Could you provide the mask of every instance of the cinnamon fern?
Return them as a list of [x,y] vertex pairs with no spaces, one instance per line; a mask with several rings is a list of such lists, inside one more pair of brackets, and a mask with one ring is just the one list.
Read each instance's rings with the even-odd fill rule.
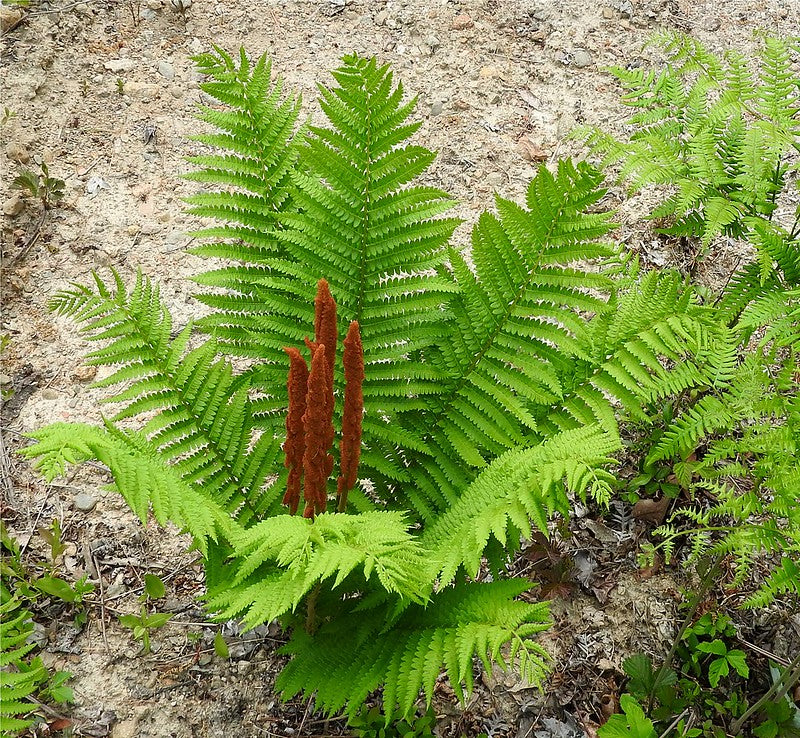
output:
[[[197,114],[212,130],[197,136],[192,178],[211,187],[189,199],[190,211],[218,221],[197,234],[204,243],[192,250],[217,261],[196,279],[209,312],[195,323],[176,327],[154,283],[139,274],[131,290],[118,275],[62,291],[52,301],[54,311],[74,318],[97,348],[88,361],[112,371],[99,385],[112,388],[116,412],[98,428],[78,424],[49,426],[32,434],[37,443],[25,451],[50,478],[92,457],[109,467],[116,487],[138,515],[172,522],[188,532],[205,558],[209,612],[218,618],[241,617],[249,627],[278,618],[292,633],[285,650],[291,657],[277,684],[287,696],[316,694],[321,709],[355,714],[367,695],[382,686],[386,716],[411,713],[421,693],[428,704],[442,668],[462,698],[474,685],[473,659],[517,669],[534,685],[545,676],[546,655],[530,637],[548,626],[548,604],[521,600],[529,581],[472,582],[489,550],[512,549],[534,529],[545,532],[552,515],[568,516],[571,493],[607,504],[613,491],[612,458],[621,445],[617,424],[628,419],[648,420],[651,403],[701,387],[724,391],[734,378],[735,332],[715,320],[694,289],[674,273],[642,275],[609,239],[614,225],[598,169],[566,160],[537,172],[521,205],[497,196],[494,211],[480,215],[467,253],[459,253],[449,241],[458,221],[445,215],[453,202],[442,190],[414,183],[436,156],[415,141],[414,101],[377,60],[347,55],[317,99],[327,125],[299,124],[299,98],[284,94],[265,57],[252,64],[243,50],[237,59],[218,49],[196,60],[208,77],[202,88],[214,101]],[[339,339],[315,335],[315,290],[323,279],[329,287]],[[304,517],[294,517],[301,473],[314,475],[313,504]],[[346,325],[357,325],[360,341],[354,358],[355,335],[342,345]],[[339,478],[354,486],[334,504]]]

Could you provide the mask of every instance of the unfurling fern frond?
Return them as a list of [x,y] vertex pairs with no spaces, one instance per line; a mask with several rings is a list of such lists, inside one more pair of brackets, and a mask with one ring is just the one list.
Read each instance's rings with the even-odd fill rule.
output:
[[[207,599],[209,608],[224,619],[242,616],[248,628],[271,621],[297,608],[304,596],[320,583],[330,581],[330,589],[345,592],[362,589],[373,575],[377,584],[388,594],[398,595],[411,601],[424,602],[431,584],[430,565],[418,543],[408,530],[409,524],[401,513],[378,511],[355,516],[335,515],[319,515],[313,521],[292,516],[277,516],[264,521],[234,538],[235,578],[210,591]],[[346,582],[351,575],[357,576],[358,586],[347,587]]]
[[307,698],[315,694],[317,706],[329,714],[343,709],[353,715],[371,691],[384,683],[383,707],[388,725],[393,718],[410,715],[422,690],[429,705],[438,675],[445,668],[451,685],[462,700],[473,688],[473,658],[478,657],[489,672],[493,662],[517,670],[530,685],[541,685],[548,656],[541,647],[526,638],[549,627],[547,603],[531,604],[514,599],[531,586],[527,581],[511,579],[487,584],[469,584],[447,589],[434,595],[426,607],[411,605],[398,616],[391,604],[365,609],[344,603],[335,618],[312,634],[297,629],[285,649],[293,658],[275,682],[287,699],[302,692]]

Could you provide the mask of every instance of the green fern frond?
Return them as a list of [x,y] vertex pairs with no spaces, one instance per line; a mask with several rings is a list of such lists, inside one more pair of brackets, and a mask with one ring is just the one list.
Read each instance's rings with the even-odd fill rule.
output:
[[779,596],[789,593],[800,599],[800,565],[797,560],[792,560],[788,558],[783,558],[779,567],[775,569],[761,586],[758,591],[744,601],[742,607],[749,609],[764,607],[775,601]]
[[563,432],[534,447],[510,450],[490,464],[462,494],[458,501],[426,528],[422,540],[423,545],[433,552],[432,557],[440,571],[440,584],[449,585],[462,565],[469,576],[477,575],[483,553],[493,536],[503,547],[516,545],[509,537],[509,529],[517,536],[530,537],[534,528],[548,534],[548,518],[557,512],[567,517],[569,513],[568,492],[585,499],[588,491],[597,496],[602,486],[609,491],[615,478],[605,468],[613,462],[611,455],[622,447],[619,437],[597,426]]
[[209,543],[232,536],[233,524],[229,514],[212,499],[201,486],[188,483],[183,479],[176,468],[167,464],[154,445],[142,434],[120,430],[110,424],[104,429],[84,424],[57,423],[29,434],[37,443],[21,451],[49,479],[63,474],[67,466],[93,459],[105,464],[112,473],[115,487],[140,519],[145,523],[150,509],[159,523],[170,522],[188,531],[201,551],[206,554]]
[[42,683],[47,681],[48,675],[46,669],[42,666],[36,667],[23,659],[36,646],[27,642],[34,629],[30,612],[22,607],[18,600],[11,598],[0,604],[0,734],[7,736],[15,735],[33,724],[35,720],[24,717],[35,710],[37,706],[30,698],[35,696]]
[[[280,244],[281,255],[269,259],[268,269],[246,275],[232,267],[203,280],[233,291],[231,296],[204,298],[220,312],[201,322],[230,349],[284,366],[282,346],[296,344],[307,334],[311,316],[306,292],[322,275],[328,280],[343,323],[359,320],[367,365],[375,365],[375,372],[368,371],[364,391],[366,404],[374,413],[399,411],[411,399],[406,384],[410,379],[418,393],[432,392],[440,376],[418,362],[417,354],[442,334],[443,305],[452,285],[430,273],[442,263],[448,239],[458,221],[438,217],[452,205],[448,196],[439,190],[408,184],[428,167],[434,154],[421,147],[404,143],[420,124],[407,122],[416,102],[405,100],[402,85],[394,85],[390,70],[353,55],[334,74],[338,87],[320,89],[320,104],[330,122],[330,128],[311,127],[298,152],[299,161],[292,174],[293,208],[284,208],[271,232]],[[275,374],[266,367],[252,378],[279,402],[285,397]],[[401,349],[405,355],[404,374],[397,374],[394,363],[383,366],[387,352],[396,355]],[[241,325],[245,319],[249,331],[224,331],[225,324]],[[353,111],[368,111],[369,116],[355,115]]]
[[648,418],[643,405],[691,388],[708,385],[723,386],[730,378],[735,368],[736,348],[733,333],[716,324],[712,317],[698,306],[693,290],[686,288],[677,274],[668,272],[650,272],[631,287],[614,296],[608,310],[596,316],[589,324],[581,348],[580,359],[574,363],[562,407],[550,413],[547,424],[552,428],[565,429],[598,422],[609,430],[616,427],[615,415],[621,414],[644,421]]
[[[223,105],[222,109],[202,105],[196,117],[215,128],[217,133],[195,135],[193,139],[221,153],[199,154],[188,159],[200,169],[185,175],[189,179],[222,187],[216,191],[206,192],[187,198],[192,213],[206,217],[212,217],[229,224],[212,231],[199,231],[196,236],[219,239],[195,248],[193,252],[201,255],[231,257],[243,263],[238,268],[239,277],[248,281],[272,256],[282,253],[279,244],[268,234],[275,226],[277,213],[292,206],[290,173],[296,163],[298,143],[303,137],[302,130],[296,132],[300,101],[296,96],[283,97],[281,80],[271,81],[271,64],[265,54],[252,65],[244,50],[240,50],[238,62],[216,46],[214,52],[197,56],[193,59],[207,78],[200,86],[204,93]],[[212,281],[217,272],[212,270],[199,278]]]
[[[460,465],[482,467],[486,459],[524,442],[527,435],[537,429],[536,415],[562,396],[560,373],[578,352],[578,339],[586,329],[582,312],[605,311],[605,302],[592,294],[592,290],[609,290],[612,282],[605,276],[578,267],[579,263],[613,254],[612,248],[598,240],[611,229],[610,214],[588,212],[603,195],[596,170],[562,161],[555,176],[542,167],[528,188],[526,209],[497,197],[498,217],[485,213],[473,231],[471,257],[476,271],[454,250],[450,256],[451,274],[459,292],[449,300],[453,326],[433,356],[444,375],[416,427],[431,446],[431,461],[421,459],[413,465],[414,484],[428,490],[441,485],[430,478],[429,467],[441,465],[442,454],[447,456],[454,473],[450,475],[454,489],[464,476],[455,469]],[[433,507],[441,504],[434,496]]]
[[409,533],[409,524],[404,515],[398,512],[374,511],[357,515],[319,515],[313,521],[286,515],[272,517],[240,533],[234,540],[234,555],[237,559],[236,576],[208,594],[207,604],[222,620],[241,616],[248,628],[274,620],[297,607],[305,596],[319,583],[328,582],[334,591],[356,570],[362,575],[361,583],[368,582],[372,576],[384,591],[417,602],[425,602],[432,578],[427,561],[420,546]]
[[280,451],[280,442],[270,434],[254,435],[253,404],[249,397],[247,384],[235,377],[229,362],[217,358],[217,344],[213,339],[187,352],[193,325],[187,325],[173,340],[171,316],[160,298],[158,288],[140,274],[130,295],[115,272],[113,290],[95,274],[96,292],[79,285],[55,295],[50,308],[86,325],[81,329],[89,341],[104,341],[106,345],[88,355],[89,364],[111,366],[116,370],[96,385],[103,387],[118,385],[125,387],[106,400],[124,404],[114,420],[152,415],[142,430],[161,456],[173,465],[186,482],[203,487],[231,512],[237,511],[243,524],[270,506],[280,491],[274,487],[267,493],[267,481]]
[[669,62],[662,72],[611,68],[623,88],[623,103],[634,109],[629,121],[633,131],[628,141],[617,141],[594,128],[581,128],[576,134],[606,166],[617,166],[620,181],[628,181],[634,190],[651,185],[670,186],[670,196],[652,212],[652,217],[667,218],[670,224],[657,230],[670,235],[697,237],[705,249],[720,233],[736,237],[744,235],[748,217],[771,217],[787,171],[785,155],[795,144],[800,128],[800,96],[786,41],[765,37],[756,81],[748,69],[746,59],[732,51],[722,56],[715,55],[693,38],[673,32],[655,34],[653,43],[665,50]]
[[473,686],[473,658],[479,657],[489,672],[494,661],[504,668],[515,668],[525,681],[533,685],[542,684],[548,657],[542,648],[528,637],[549,627],[547,603],[530,604],[513,599],[530,587],[528,582],[513,579],[485,584],[470,584],[436,593],[426,607],[411,605],[397,618],[390,604],[367,610],[344,606],[333,622],[323,625],[314,636],[297,629],[285,649],[293,658],[277,678],[276,685],[286,700],[302,692],[307,698],[315,695],[316,705],[328,714],[344,709],[350,716],[355,713],[369,693],[384,683],[383,708],[387,723],[412,713],[422,690],[429,706],[438,675],[444,665],[451,685],[461,699],[470,694]]

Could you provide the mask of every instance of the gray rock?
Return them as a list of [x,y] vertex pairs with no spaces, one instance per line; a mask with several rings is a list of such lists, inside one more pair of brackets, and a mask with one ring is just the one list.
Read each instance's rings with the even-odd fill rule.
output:
[[163,77],[168,80],[174,79],[175,75],[175,70],[173,66],[170,62],[164,61],[158,62],[158,73]]
[[139,229],[141,234],[146,235],[152,235],[159,232],[163,230],[163,225],[155,221],[150,220],[143,222]]
[[720,19],[711,17],[707,17],[702,21],[701,26],[703,30],[711,32],[716,31],[720,28],[721,24]]
[[104,63],[104,68],[109,71],[116,73],[125,71],[129,71],[135,68],[136,64],[132,59],[113,59]]
[[575,49],[573,53],[573,65],[579,68],[587,67],[593,63],[593,57],[586,49]]
[[60,393],[56,390],[52,388],[46,388],[41,391],[40,395],[43,400],[53,401],[59,399]]
[[82,512],[90,512],[95,508],[97,501],[93,496],[85,492],[79,492],[74,496],[73,500],[74,508]]
[[441,100],[435,100],[431,106],[431,116],[435,117],[441,114],[443,109],[443,104]]
[[6,155],[10,160],[25,164],[30,161],[30,155],[26,148],[18,142],[12,141],[6,145]]
[[7,216],[12,217],[18,215],[24,208],[24,203],[18,195],[14,195],[3,202],[3,213]]
[[112,598],[117,597],[125,593],[126,589],[125,585],[120,582],[114,582],[106,588],[105,593],[107,597]]

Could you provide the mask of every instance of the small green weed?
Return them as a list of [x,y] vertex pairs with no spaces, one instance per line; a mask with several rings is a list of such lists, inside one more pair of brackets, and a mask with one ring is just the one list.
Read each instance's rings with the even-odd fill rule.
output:
[[124,615],[119,617],[119,621],[122,626],[132,630],[134,638],[142,641],[142,652],[147,655],[151,650],[150,631],[163,627],[172,617],[172,614],[166,613],[148,613],[147,609],[143,604],[140,615]]
[[140,615],[125,615],[119,617],[119,621],[122,626],[132,630],[134,638],[142,641],[142,652],[146,654],[151,652],[150,632],[166,625],[173,615],[167,613],[149,612],[147,606],[150,601],[162,598],[165,594],[165,585],[162,579],[155,575],[148,573],[144,577],[144,592],[138,599],[142,604]]
[[19,175],[13,180],[12,185],[21,190],[31,197],[40,201],[42,207],[47,210],[55,206],[65,197],[65,183],[62,179],[50,176],[49,169],[46,163],[42,161],[39,172],[29,168],[23,169]]
[[378,706],[370,708],[365,707],[348,722],[358,738],[434,738],[433,729],[436,723],[436,716],[432,709],[427,710],[424,715],[396,721],[387,724],[385,716]]

